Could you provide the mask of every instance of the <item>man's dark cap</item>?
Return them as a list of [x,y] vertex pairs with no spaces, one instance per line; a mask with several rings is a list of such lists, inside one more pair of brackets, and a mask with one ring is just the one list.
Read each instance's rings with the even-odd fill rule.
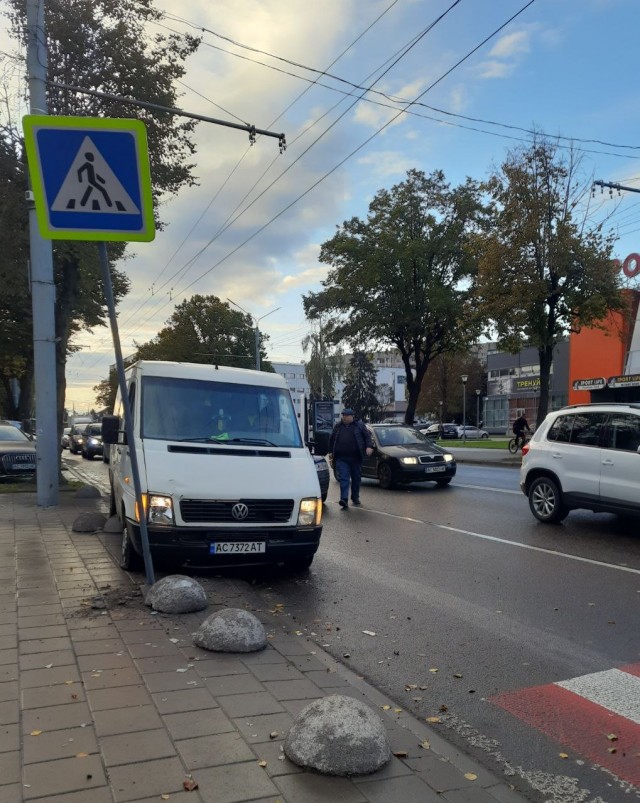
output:
[[346,408],[342,410],[342,415],[352,416],[355,415],[354,410],[350,408]]

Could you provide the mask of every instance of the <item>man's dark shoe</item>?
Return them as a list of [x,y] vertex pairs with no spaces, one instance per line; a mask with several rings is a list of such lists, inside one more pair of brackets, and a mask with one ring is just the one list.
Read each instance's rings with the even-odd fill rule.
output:
[[352,499],[352,504],[355,506],[361,506],[361,501],[358,499]]
[[347,509],[348,507],[348,501],[345,499],[340,499],[339,502],[339,504],[342,509]]

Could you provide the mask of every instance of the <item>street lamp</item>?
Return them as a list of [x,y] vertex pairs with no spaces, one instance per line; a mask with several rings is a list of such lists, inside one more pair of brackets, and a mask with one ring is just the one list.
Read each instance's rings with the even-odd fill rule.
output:
[[227,301],[238,308],[244,313],[249,316],[254,324],[255,348],[256,370],[261,371],[260,350],[260,333],[258,325],[260,321],[272,313],[281,309],[281,307],[276,308],[258,318],[256,318],[235,302],[228,298]]
[[479,403],[480,393],[481,393],[480,389],[476,389],[475,391],[476,395],[476,426],[479,430],[480,427],[479,410]]
[[463,386],[463,418],[462,422],[463,430],[463,445],[466,445],[466,430],[465,426],[466,414],[466,384],[468,379],[468,375],[461,375],[461,379]]

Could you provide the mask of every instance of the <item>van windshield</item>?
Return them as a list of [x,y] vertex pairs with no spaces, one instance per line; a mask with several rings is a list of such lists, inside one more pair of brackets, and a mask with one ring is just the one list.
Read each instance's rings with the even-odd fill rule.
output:
[[148,439],[225,443],[287,447],[302,447],[302,441],[289,391],[283,389],[230,383],[163,377],[145,376],[142,382],[141,438]]

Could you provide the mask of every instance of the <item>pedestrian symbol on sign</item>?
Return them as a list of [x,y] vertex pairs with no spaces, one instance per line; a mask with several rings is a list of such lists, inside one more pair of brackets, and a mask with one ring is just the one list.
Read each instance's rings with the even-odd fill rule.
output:
[[78,212],[139,214],[139,210],[88,135],[83,141],[70,167],[51,208],[55,212]]

